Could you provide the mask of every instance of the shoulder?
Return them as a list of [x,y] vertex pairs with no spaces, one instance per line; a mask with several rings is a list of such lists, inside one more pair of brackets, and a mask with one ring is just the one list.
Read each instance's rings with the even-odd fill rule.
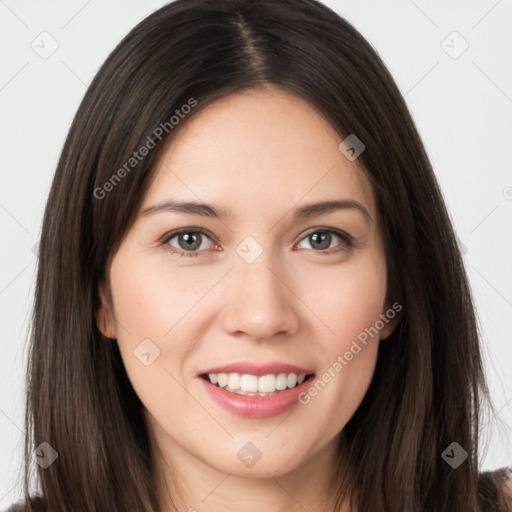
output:
[[[507,467],[496,470],[480,473],[478,484],[479,496],[484,507],[484,510],[491,510],[494,512],[512,512],[512,467]],[[32,512],[47,512],[45,500],[40,497],[36,497],[32,503]],[[30,509],[24,501],[10,506],[5,512],[29,512]],[[493,508],[486,508],[488,504]]]
[[505,477],[503,481],[502,490],[502,509],[500,512],[512,512],[512,469],[509,469],[507,472]]
[[[39,496],[31,499],[32,505],[32,512],[47,512],[46,504],[44,499]],[[30,508],[26,501],[20,501],[14,504],[13,504],[6,510],[3,512],[29,512]]]
[[[512,467],[505,467],[497,470],[480,473],[478,486],[479,488],[479,496],[483,505],[483,511],[487,510],[495,512],[512,512]],[[492,509],[488,507],[492,504]]]

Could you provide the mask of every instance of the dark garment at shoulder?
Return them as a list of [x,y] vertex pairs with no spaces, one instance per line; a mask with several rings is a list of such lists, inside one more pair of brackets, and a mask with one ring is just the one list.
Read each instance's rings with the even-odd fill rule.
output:
[[[32,498],[32,512],[47,512],[46,504],[44,499],[40,497]],[[13,504],[4,512],[27,512],[30,510],[26,502],[20,502]]]
[[478,491],[482,512],[508,512],[509,510],[505,502],[505,497],[503,494],[503,489],[508,475],[511,475],[511,468],[505,468],[507,467],[492,471],[480,472],[478,486]]
[[[512,478],[512,468],[505,467],[500,469],[492,471],[488,471],[480,473],[478,481],[478,493],[481,510],[481,512],[512,512],[505,503],[505,497],[502,490],[507,478]],[[32,510],[35,512],[48,512],[45,500],[41,497],[36,497],[32,499]],[[28,507],[25,502],[11,505],[5,512],[29,512],[29,507]]]

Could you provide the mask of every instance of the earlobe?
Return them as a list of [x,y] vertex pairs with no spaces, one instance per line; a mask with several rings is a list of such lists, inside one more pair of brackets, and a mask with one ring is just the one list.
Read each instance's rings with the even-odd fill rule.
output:
[[100,308],[95,312],[96,323],[99,330],[105,337],[112,339],[116,339],[116,333],[114,317],[112,310],[111,300],[102,283],[99,287],[98,292],[100,300]]
[[387,339],[392,333],[402,319],[402,311],[403,307],[399,302],[395,302],[395,303],[391,305],[387,304],[384,310],[381,315],[381,320],[384,325],[380,331],[380,339],[383,340]]

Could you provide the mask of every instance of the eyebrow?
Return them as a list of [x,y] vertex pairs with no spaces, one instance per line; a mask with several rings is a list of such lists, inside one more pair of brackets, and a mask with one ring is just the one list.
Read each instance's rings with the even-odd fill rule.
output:
[[[218,219],[221,220],[232,218],[231,212],[223,208],[218,208],[213,205],[191,201],[166,200],[148,207],[140,212],[144,216],[159,212],[173,212]],[[372,218],[365,206],[358,202],[350,199],[343,199],[339,200],[332,200],[309,204],[295,210],[293,217],[294,220],[300,220],[321,215],[339,210],[354,210],[360,212],[365,218],[365,220],[371,223]]]

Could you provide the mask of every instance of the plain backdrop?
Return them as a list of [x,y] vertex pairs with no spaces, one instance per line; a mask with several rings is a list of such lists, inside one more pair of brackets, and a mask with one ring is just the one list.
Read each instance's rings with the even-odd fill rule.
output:
[[[512,423],[512,148],[512,0],[450,1],[404,0],[388,1],[332,0],[325,2],[353,24],[367,38],[385,61],[406,99],[421,134],[444,193],[461,245],[480,317],[486,368],[498,417],[509,427]],[[36,267],[35,248],[40,232],[42,215],[52,177],[70,123],[90,81],[113,48],[134,25],[166,2],[155,0],[116,0],[102,3],[98,0],[46,1],[0,0],[0,224],[1,236],[0,303],[1,350],[0,367],[0,426],[2,453],[0,460],[0,509],[21,497],[21,487],[16,483],[21,462],[26,345]],[[487,441],[487,450],[482,452],[483,469],[493,469],[512,464],[510,427],[501,432],[494,417],[481,430]]]

